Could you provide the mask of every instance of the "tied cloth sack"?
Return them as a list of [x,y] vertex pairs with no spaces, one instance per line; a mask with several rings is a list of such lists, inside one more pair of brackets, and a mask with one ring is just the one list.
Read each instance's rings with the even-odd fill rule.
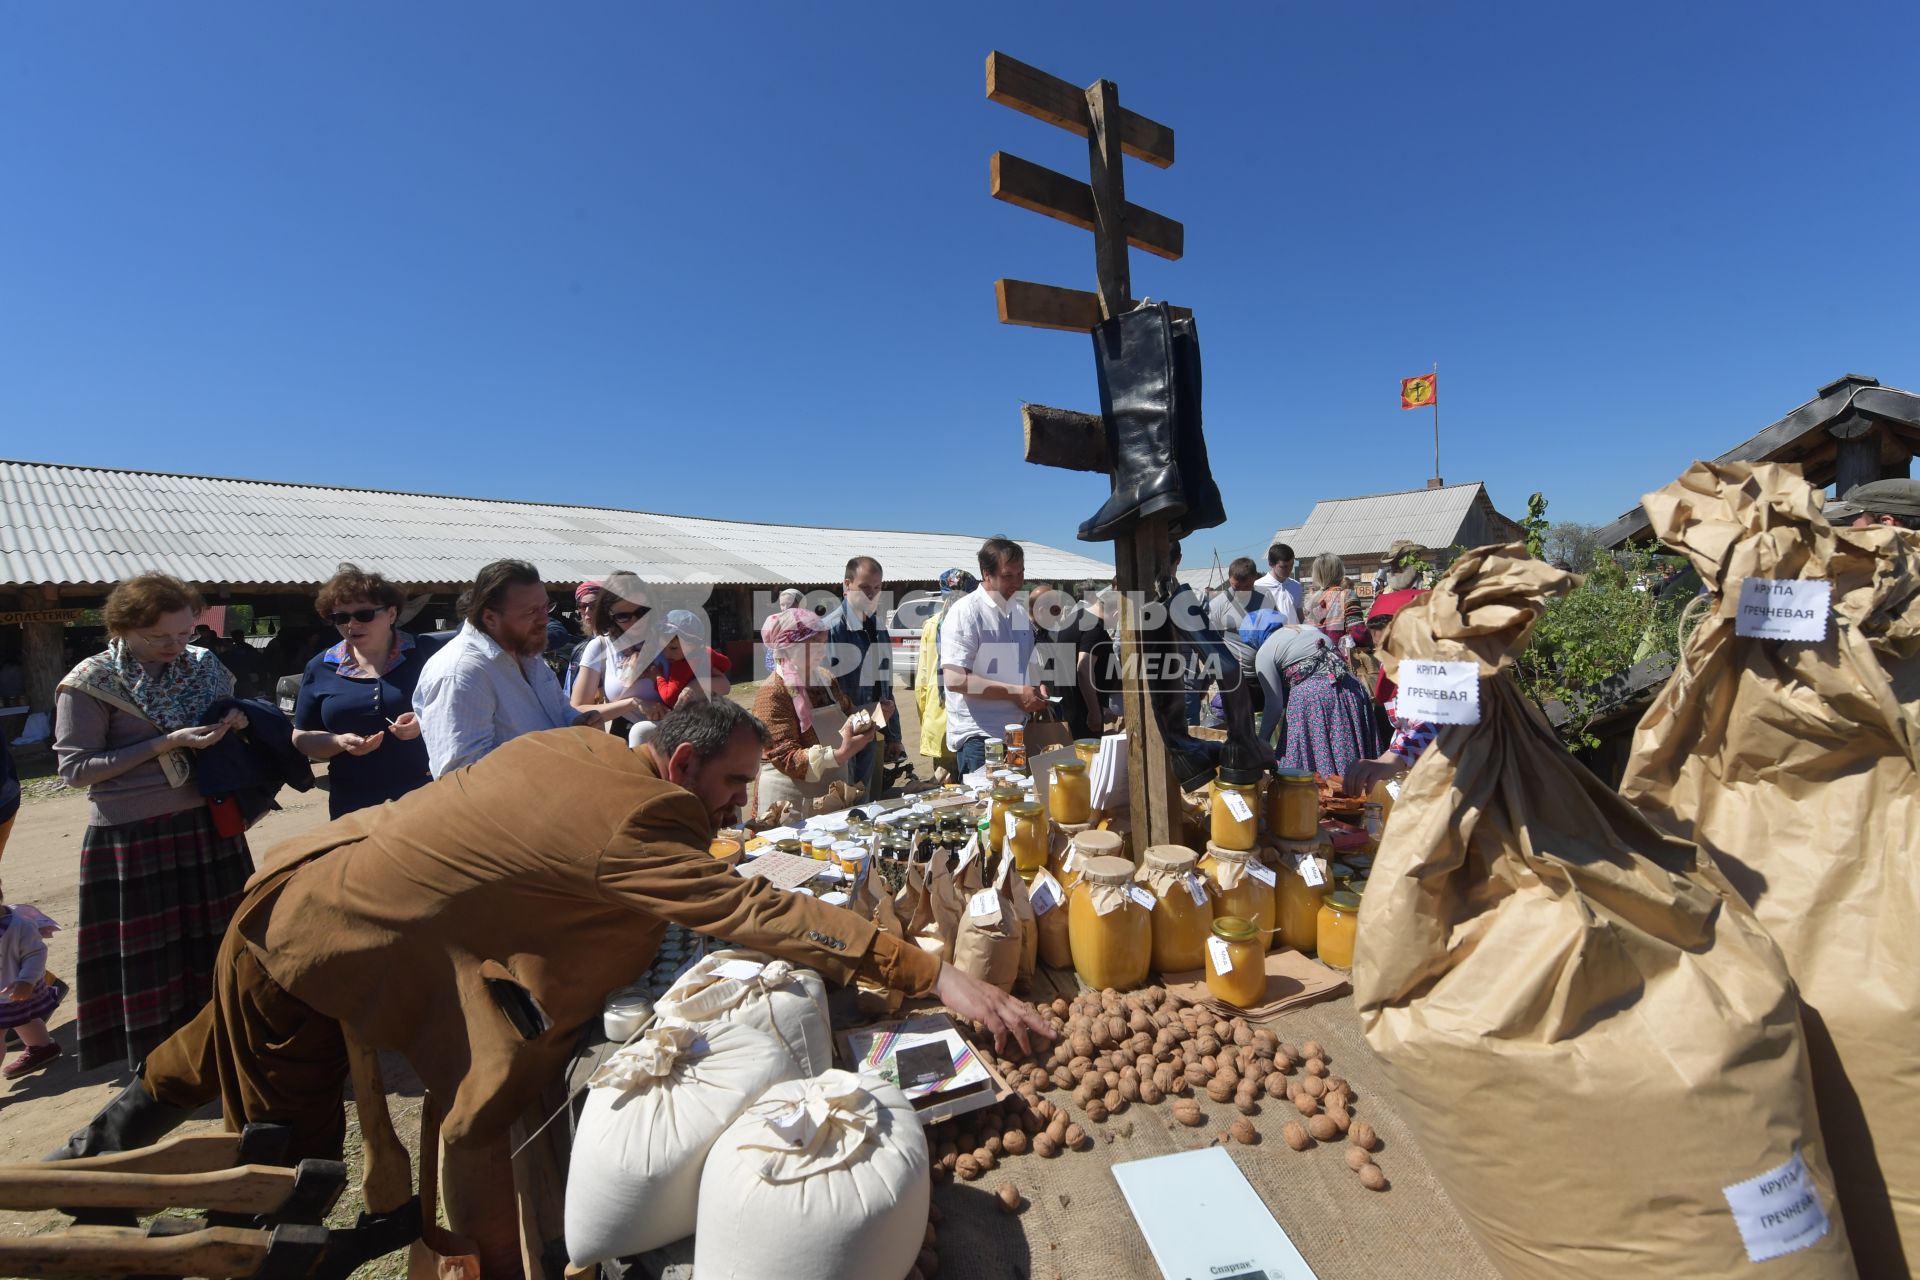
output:
[[[1892,528],[1834,529],[1822,517],[1823,497],[1791,468],[1696,464],[1672,485],[1642,500],[1658,537],[1690,557],[1710,592],[1712,608],[1688,641],[1679,668],[1638,727],[1621,789],[1658,827],[1695,842],[1714,859],[1778,944],[1800,993],[1819,1109],[1850,1240],[1864,1275],[1906,1275],[1920,1266],[1920,965],[1915,956],[1920,926],[1920,747],[1915,744],[1920,695],[1920,535]],[[1741,637],[1737,613],[1744,579],[1825,580],[1832,590],[1825,640],[1801,642]]]
[[1664,834],[1572,758],[1509,673],[1548,597],[1579,582],[1510,546],[1466,552],[1425,599],[1400,611],[1387,634],[1386,661],[1406,706],[1410,659],[1474,664],[1479,672],[1477,724],[1444,724],[1407,778],[1378,854],[1360,917],[1352,986],[1362,1025],[1437,1176],[1496,1266],[1508,1277],[1770,1277],[1821,1280],[1855,1275],[1818,1126],[1796,1000],[1782,958],[1751,912],[1697,847]]
[[709,1149],[730,1124],[774,1084],[795,1078],[791,1057],[766,1033],[742,1023],[714,1022],[701,1026],[658,1020],[639,1037],[616,1050],[589,1078],[587,1097],[572,1141],[563,1228],[568,1254],[576,1268],[657,1248],[694,1233],[701,1174]]
[[658,1001],[654,1010],[659,1018],[701,1024],[717,1021],[739,1022],[766,1032],[788,1052],[800,1076],[816,1075],[832,1066],[830,1019],[823,980],[815,972],[751,951],[740,949],[711,952],[686,972]]
[[1017,981],[1031,977],[1037,949],[1037,933],[1032,909],[1024,884],[1013,870],[1014,860],[1011,851],[1003,854],[992,883],[970,895],[958,927],[952,964],[964,973],[1009,992]]
[[699,1212],[702,1222],[724,1225],[696,1233],[693,1272],[701,1280],[883,1280],[906,1275],[915,1265],[924,1241],[931,1193],[930,1159],[926,1140],[911,1103],[895,1085],[872,1077],[834,1069],[813,1080],[775,1085],[728,1129],[712,1147],[701,1182]]

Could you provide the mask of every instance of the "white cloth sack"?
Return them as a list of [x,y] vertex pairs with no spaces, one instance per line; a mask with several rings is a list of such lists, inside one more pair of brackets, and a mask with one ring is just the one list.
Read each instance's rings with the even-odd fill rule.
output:
[[898,1087],[874,1077],[834,1069],[812,1080],[775,1085],[727,1129],[711,1150],[700,1185],[700,1216],[710,1224],[732,1223],[734,1229],[704,1229],[695,1237],[694,1274],[702,1280],[890,1280],[913,1268],[925,1237],[931,1190],[929,1149],[917,1114]]
[[[788,1050],[800,1076],[814,1076],[832,1067],[830,1020],[823,980],[814,972],[749,950],[726,950],[710,953],[681,976],[655,1005],[658,1016],[699,1024],[717,1020],[740,1022],[767,1032]],[[722,968],[757,964],[763,967],[751,977],[721,976]]]
[[657,1021],[644,1034],[614,1052],[590,1077],[586,1101],[573,1141],[564,1212],[564,1233],[569,1256],[576,1267],[657,1248],[693,1233],[701,1173],[710,1147],[726,1128],[772,1084],[795,1078],[791,1059],[770,1036],[756,1028],[724,1021],[703,1025]]

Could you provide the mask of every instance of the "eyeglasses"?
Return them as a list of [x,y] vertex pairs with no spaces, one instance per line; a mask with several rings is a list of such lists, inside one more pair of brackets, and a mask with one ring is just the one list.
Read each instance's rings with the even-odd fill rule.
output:
[[334,612],[328,616],[334,626],[345,626],[350,622],[369,623],[385,611],[385,607],[378,607]]
[[615,622],[624,626],[648,615],[651,611],[651,607],[642,605],[631,611],[614,611],[610,613],[610,618]]

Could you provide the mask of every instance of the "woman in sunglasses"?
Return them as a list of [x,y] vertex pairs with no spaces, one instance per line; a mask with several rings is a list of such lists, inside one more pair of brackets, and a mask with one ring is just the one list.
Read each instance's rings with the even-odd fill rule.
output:
[[405,593],[382,576],[345,563],[321,589],[316,602],[320,615],[335,628],[340,640],[308,662],[301,682],[294,718],[294,745],[310,758],[329,761],[330,816],[335,817],[398,798],[431,780],[428,755],[411,702],[422,670],[437,645],[397,628],[395,621]]
[[619,571],[606,577],[591,608],[591,624],[596,637],[581,648],[579,669],[569,694],[573,706],[584,711],[598,711],[607,730],[625,736],[636,721],[655,722],[666,714],[655,680],[665,672],[660,643],[651,637],[650,607],[643,582],[631,572]]

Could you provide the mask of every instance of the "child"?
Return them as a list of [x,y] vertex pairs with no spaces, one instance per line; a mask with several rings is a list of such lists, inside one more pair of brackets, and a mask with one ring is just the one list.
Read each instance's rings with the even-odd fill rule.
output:
[[32,907],[0,905],[0,1029],[9,1029],[19,1036],[25,1047],[22,1053],[0,1068],[0,1077],[12,1080],[46,1066],[61,1056],[62,1050],[47,1031],[46,1019],[60,1003],[60,992],[46,974],[47,947],[44,935],[58,927]]
[[[662,652],[667,671],[656,680],[660,701],[669,708],[676,706],[682,693],[691,687],[698,687],[710,683],[710,676],[725,677],[730,671],[730,660],[723,654],[705,645],[705,630],[697,615],[688,610],[672,610],[655,630],[664,640]],[[726,692],[727,683],[723,678],[718,692]]]

